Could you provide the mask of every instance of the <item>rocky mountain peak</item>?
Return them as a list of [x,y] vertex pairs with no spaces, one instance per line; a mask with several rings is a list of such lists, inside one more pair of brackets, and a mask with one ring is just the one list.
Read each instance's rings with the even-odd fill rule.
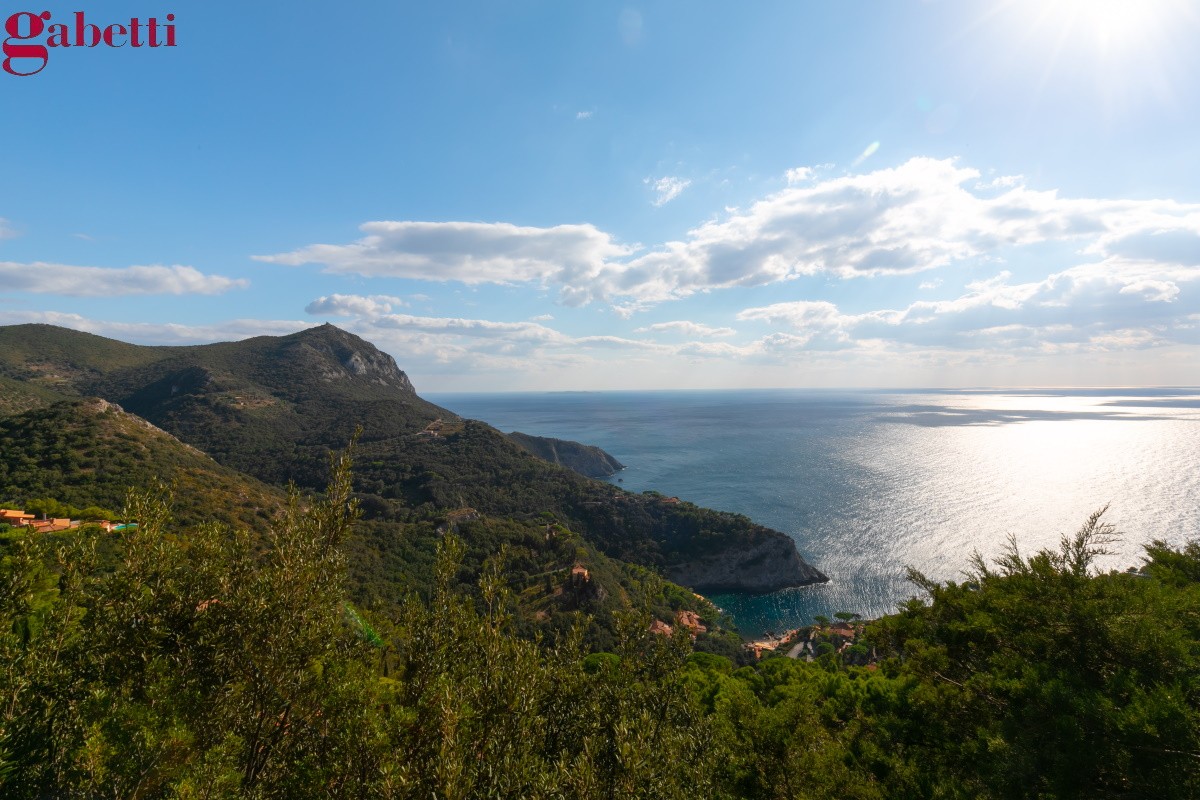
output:
[[322,380],[329,382],[341,380],[361,380],[383,386],[389,386],[415,394],[415,389],[407,376],[398,366],[394,358],[358,336],[328,323],[285,338],[294,340],[291,345],[306,354],[313,361]]

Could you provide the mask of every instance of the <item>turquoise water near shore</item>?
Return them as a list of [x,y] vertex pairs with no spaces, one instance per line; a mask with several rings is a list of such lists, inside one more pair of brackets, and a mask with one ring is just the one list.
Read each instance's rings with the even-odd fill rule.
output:
[[849,611],[870,617],[888,613],[917,591],[905,578],[906,565],[939,579],[959,579],[975,549],[988,558],[999,554],[1011,532],[1025,551],[1057,546],[1060,534],[1074,532],[1089,514],[1105,504],[1123,536],[1102,566],[1117,569],[1140,563],[1141,545],[1157,537],[1175,543],[1200,537],[1200,388],[989,391],[905,391],[757,390],[704,392],[613,392],[425,395],[434,403],[505,430],[571,439],[603,447],[628,467],[611,481],[633,491],[652,489],[710,507],[741,513],[793,537],[802,556],[831,577],[831,583],[763,596],[714,595],[749,637],[808,623],[813,615]]

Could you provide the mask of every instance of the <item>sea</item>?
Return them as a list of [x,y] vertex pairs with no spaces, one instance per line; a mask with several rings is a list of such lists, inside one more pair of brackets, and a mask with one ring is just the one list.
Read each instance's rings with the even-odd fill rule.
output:
[[1058,547],[1061,537],[1075,533],[1091,513],[1107,506],[1103,519],[1116,526],[1119,538],[1097,568],[1122,569],[1143,564],[1143,545],[1159,538],[1177,546],[1200,537],[1200,388],[1111,389],[1056,390],[803,390],[635,391],[425,395],[434,403],[501,429],[574,440],[601,447],[627,466],[609,481],[633,492],[654,490],[705,506],[742,514],[793,537],[802,556],[830,577],[830,583],[764,595],[719,594],[710,598],[733,617],[743,634],[753,638],[810,623],[814,617],[843,611],[873,618],[890,612],[921,591],[905,577],[909,567],[937,580],[963,580],[974,552],[990,560],[1004,552],[1012,536],[1023,555]]

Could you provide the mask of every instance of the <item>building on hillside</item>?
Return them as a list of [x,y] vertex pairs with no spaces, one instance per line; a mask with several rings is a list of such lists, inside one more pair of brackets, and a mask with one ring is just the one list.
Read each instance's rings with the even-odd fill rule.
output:
[[675,620],[676,624],[681,625],[688,629],[694,639],[698,634],[706,632],[707,628],[698,614],[692,611],[684,610],[678,610],[675,615]]
[[669,637],[673,635],[673,630],[672,626],[655,618],[649,628],[650,633],[661,635]]
[[20,510],[0,509],[0,523],[7,524],[13,527],[25,527],[35,520],[35,515],[31,514],[27,514]]
[[61,531],[70,529],[78,526],[78,523],[73,523],[72,520],[64,518],[54,518],[56,519],[38,520],[32,521],[29,525],[35,532],[42,533],[48,533]]

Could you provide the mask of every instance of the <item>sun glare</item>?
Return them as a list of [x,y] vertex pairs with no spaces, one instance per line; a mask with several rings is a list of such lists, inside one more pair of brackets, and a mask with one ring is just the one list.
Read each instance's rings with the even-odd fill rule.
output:
[[994,5],[976,24],[990,31],[1005,57],[1042,74],[1030,98],[1031,104],[1075,93],[1087,83],[1091,83],[1103,114],[1111,120],[1119,119],[1145,103],[1178,104],[1177,88],[1185,77],[1191,43],[1200,31],[1200,4],[1188,0],[1010,0]]
[[1177,0],[1041,0],[1028,5],[1031,25],[1037,31],[1077,47],[1093,47],[1108,53],[1115,54],[1121,51],[1141,51],[1154,47],[1172,21],[1186,14],[1186,9]]

